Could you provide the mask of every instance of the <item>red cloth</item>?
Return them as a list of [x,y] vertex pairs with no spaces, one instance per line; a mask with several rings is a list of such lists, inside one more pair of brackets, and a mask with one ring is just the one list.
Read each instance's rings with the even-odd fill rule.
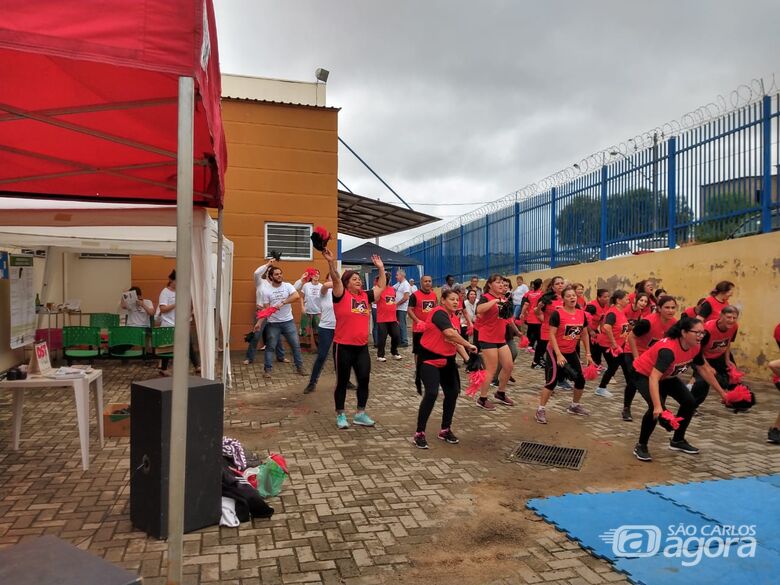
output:
[[583,369],[583,375],[586,380],[590,381],[595,379],[598,375],[598,367],[592,363]]
[[473,396],[477,393],[484,382],[487,376],[487,371],[483,369],[469,373],[469,386],[465,390],[465,396]]
[[665,410],[660,414],[661,418],[665,420],[671,428],[672,430],[676,430],[680,427],[680,422],[685,419],[682,417],[675,417],[669,410]]
[[272,315],[280,309],[272,306],[267,308],[257,311],[256,316],[257,320],[261,319],[266,318]]
[[[213,0],[153,0],[131,3],[121,0],[82,0],[74,3],[57,0],[5,0],[0,25],[0,116],[13,116],[0,125],[0,143],[12,149],[0,151],[0,176],[4,191],[91,200],[176,202],[177,100],[179,75],[195,78],[193,195],[195,204],[221,207],[227,154],[221,118],[221,81]],[[93,172],[114,167],[111,172]]]

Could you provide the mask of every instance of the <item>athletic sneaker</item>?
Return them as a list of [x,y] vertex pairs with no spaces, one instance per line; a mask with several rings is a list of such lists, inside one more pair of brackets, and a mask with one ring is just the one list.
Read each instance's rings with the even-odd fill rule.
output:
[[678,441],[670,440],[669,448],[670,450],[679,451],[689,454],[699,454],[699,449],[689,444],[686,440],[682,440]]
[[499,403],[506,406],[514,406],[514,402],[507,396],[505,392],[494,392],[494,400]]
[[459,444],[459,439],[452,433],[450,428],[442,429],[438,434],[438,438],[450,444]]
[[384,357],[377,357],[377,361],[381,362],[385,362],[388,360]]
[[622,410],[621,417],[622,415],[622,420],[625,421],[629,422],[633,420],[630,407],[624,407]]
[[314,392],[316,388],[316,384],[312,383],[309,383],[305,388],[303,392],[304,394],[308,394]]
[[780,428],[773,427],[768,430],[767,443],[780,444]]
[[535,415],[535,419],[537,423],[543,424],[547,424],[546,413],[545,409],[543,408],[537,408]]
[[633,453],[639,461],[649,462],[652,461],[652,458],[647,447],[647,445],[643,445],[639,443],[637,443],[634,448]]
[[263,378],[268,379],[272,378],[271,370],[269,369],[264,369],[263,376]]
[[557,387],[566,390],[571,390],[573,387],[568,381],[564,380],[559,380],[557,383]]
[[580,404],[575,404],[571,403],[566,411],[569,414],[583,416],[590,416],[590,413]]
[[399,360],[403,359],[403,356],[399,354],[395,354],[393,357],[395,358],[393,359]]
[[416,447],[420,449],[428,449],[429,447],[427,442],[426,437],[424,432],[416,432],[413,438],[413,441]]
[[540,370],[544,369],[544,366],[541,364],[537,362],[533,363],[532,363],[530,367],[535,370]]
[[339,429],[345,429],[349,428],[349,425],[346,414],[342,412],[342,413],[337,414],[336,422],[338,430]]
[[475,403],[477,407],[482,408],[486,410],[491,411],[495,410],[495,405],[490,402],[487,397],[478,397]]
[[375,421],[368,416],[365,412],[360,412],[355,414],[352,422],[357,425],[364,426],[375,426]]
[[510,375],[508,382],[508,383],[513,384],[517,383],[516,382],[516,380],[511,376]]
[[605,388],[601,387],[598,387],[595,391],[595,395],[606,398],[610,398],[614,396],[613,395],[610,391]]

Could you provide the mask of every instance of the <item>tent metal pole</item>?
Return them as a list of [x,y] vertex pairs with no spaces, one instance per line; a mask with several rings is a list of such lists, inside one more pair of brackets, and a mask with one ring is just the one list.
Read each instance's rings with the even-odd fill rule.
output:
[[[216,280],[216,286],[215,307],[216,311],[215,328],[215,367],[219,364],[220,350],[220,338],[222,321],[221,318],[222,287],[223,263],[223,242],[224,238],[223,229],[223,208],[220,206],[218,210],[217,223],[217,257]],[[223,369],[221,376],[224,392],[226,374]]]
[[174,341],[173,381],[171,402],[170,451],[168,490],[168,564],[167,585],[181,585],[183,570],[184,492],[185,484],[185,463],[187,436],[187,421],[191,296],[193,204],[193,176],[194,80],[190,77],[179,77],[177,189],[176,305]]

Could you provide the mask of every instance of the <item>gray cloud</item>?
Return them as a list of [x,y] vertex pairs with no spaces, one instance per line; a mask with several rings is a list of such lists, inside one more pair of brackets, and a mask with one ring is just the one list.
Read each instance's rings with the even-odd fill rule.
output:
[[[340,133],[404,197],[412,202],[441,203],[441,207],[419,207],[428,213],[452,216],[468,211],[469,207],[446,206],[448,202],[474,202],[474,207],[534,182],[592,153],[679,116],[755,77],[770,75],[776,68],[776,33],[780,4],[765,0],[736,3],[724,0],[703,2],[663,0],[651,3],[600,0],[588,2],[453,1],[380,1],[352,0],[266,2],[223,0],[216,3],[222,69],[226,72],[293,79],[312,79],[315,67],[329,68],[328,103],[342,108],[339,119]],[[344,151],[340,157],[340,177],[355,191],[389,201],[394,197]],[[414,232],[382,239],[387,246],[410,237]]]

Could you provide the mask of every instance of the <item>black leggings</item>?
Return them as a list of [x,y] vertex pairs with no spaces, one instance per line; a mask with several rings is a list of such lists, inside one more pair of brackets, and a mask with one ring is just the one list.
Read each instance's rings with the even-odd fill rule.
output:
[[391,355],[398,355],[398,347],[400,343],[400,327],[398,321],[394,322],[382,322],[378,323],[378,333],[377,356],[383,358],[385,355],[386,341],[389,334],[391,341]]
[[[709,365],[713,367],[718,382],[724,389],[729,387],[728,364],[726,354],[715,358],[705,358]],[[696,407],[700,406],[706,398],[709,392],[710,386],[700,375],[697,368],[693,376],[695,380],[691,392],[696,402]]]
[[626,380],[627,381],[631,379],[629,371],[627,370],[624,353],[619,354],[617,357],[613,356],[611,352],[608,348],[602,348],[603,355],[606,359],[607,363],[607,369],[603,375],[599,387],[606,388],[609,383],[619,367],[621,369]]
[[[592,360],[597,366],[601,366],[602,362],[602,357],[604,350],[599,344],[592,342],[591,345]],[[595,338],[596,334],[591,332],[591,339]]]
[[369,384],[371,363],[367,344],[359,346],[334,343],[333,348],[337,378],[336,387],[334,391],[335,408],[337,412],[343,411],[345,406],[346,392],[351,372],[354,368],[357,380],[357,407],[359,411],[365,408],[369,394]]
[[437,399],[440,385],[444,394],[443,412],[442,416],[441,429],[446,429],[450,428],[456,405],[457,398],[460,390],[460,383],[457,365],[454,360],[450,360],[444,367],[440,368],[425,363],[421,364],[420,373],[424,390],[418,413],[417,432],[425,432],[427,423]]
[[[683,418],[678,429],[674,431],[673,440],[678,441],[683,440],[687,429],[696,407],[696,402],[693,396],[684,383],[676,377],[659,380],[659,391],[661,403],[665,409],[666,397],[671,397],[680,404],[676,416]],[[642,420],[640,434],[638,443],[646,446],[656,426],[657,420],[653,415],[653,407],[649,387],[649,377],[636,373],[635,380],[637,389],[648,404],[648,408]]]
[[[545,369],[545,388],[549,390],[554,390],[559,380],[565,378],[552,349],[552,347],[548,347]],[[563,356],[576,373],[575,379],[573,380],[575,389],[580,390],[584,389],[586,382],[582,370],[580,359],[576,352],[562,354]]]
[[533,360],[533,364],[541,364],[546,352],[548,344],[548,340],[538,339],[535,347],[535,351]]
[[629,408],[632,403],[637,391],[634,378],[636,374],[633,368],[634,358],[633,354],[629,352],[624,354],[624,359],[625,367],[624,371],[628,372],[626,379],[626,386],[624,392],[624,407]]
[[540,338],[541,324],[539,323],[527,323],[527,335],[529,342],[528,348],[529,347],[535,348],[537,343]]

